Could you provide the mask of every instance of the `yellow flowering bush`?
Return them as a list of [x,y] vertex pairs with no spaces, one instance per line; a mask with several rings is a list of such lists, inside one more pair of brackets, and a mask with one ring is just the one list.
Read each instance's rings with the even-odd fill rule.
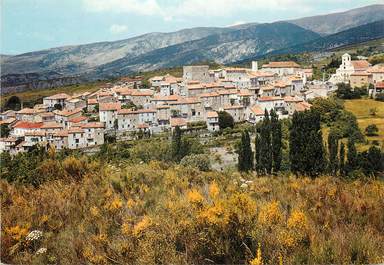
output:
[[270,225],[277,224],[281,222],[283,218],[283,215],[280,209],[280,206],[278,201],[273,201],[271,202],[266,204],[261,207],[258,219],[259,223],[263,225]]
[[152,221],[150,217],[148,216],[144,216],[141,221],[136,224],[133,228],[133,234],[136,236],[140,236],[152,223]]
[[204,200],[204,198],[201,194],[197,189],[193,189],[189,191],[188,190],[187,197],[188,201],[193,204],[202,204]]

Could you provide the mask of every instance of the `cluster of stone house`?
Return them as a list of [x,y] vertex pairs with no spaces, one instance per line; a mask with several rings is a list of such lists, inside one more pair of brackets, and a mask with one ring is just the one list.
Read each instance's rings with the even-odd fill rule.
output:
[[374,86],[369,90],[369,94],[375,97],[378,94],[384,92],[382,87],[384,80],[384,64],[378,64],[373,66],[366,60],[352,60],[350,55],[346,53],[342,57],[342,63],[336,71],[336,73],[332,75],[329,81],[335,84],[340,83],[349,83],[352,88],[361,87],[365,86],[366,88],[370,83]]
[[257,62],[252,62],[252,68],[227,68],[211,70],[206,65],[192,66],[183,66],[183,77],[179,78],[168,74],[164,76],[156,76],[149,79],[150,88],[141,88],[141,78],[123,78],[118,82],[101,87],[98,91],[72,95],[62,93],[43,98],[43,103],[30,108],[24,108],[19,111],[8,111],[1,113],[1,124],[5,124],[11,129],[9,137],[0,139],[0,151],[18,152],[25,151],[37,144],[47,144],[52,145],[59,150],[65,148],[73,149],[90,147],[103,144],[105,134],[123,135],[127,133],[140,131],[154,133],[171,130],[177,126],[188,129],[188,124],[196,122],[205,122],[209,131],[213,132],[219,130],[219,111],[226,111],[233,117],[235,122],[248,122],[254,124],[263,119],[265,110],[275,109],[280,118],[287,117],[297,111],[302,111],[311,108],[304,97],[308,91],[306,87],[307,79],[311,77],[312,73],[310,69],[304,69],[295,62],[271,62],[258,68]]

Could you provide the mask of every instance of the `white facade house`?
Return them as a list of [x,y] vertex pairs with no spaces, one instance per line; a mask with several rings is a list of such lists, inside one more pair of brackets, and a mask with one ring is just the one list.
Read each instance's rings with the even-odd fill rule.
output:
[[48,110],[51,111],[55,109],[55,105],[56,106],[60,105],[60,107],[62,110],[65,106],[65,101],[70,98],[70,96],[64,93],[59,93],[61,94],[57,94],[47,97],[43,98],[43,104],[47,106]]
[[99,118],[101,123],[102,121],[105,125],[105,128],[109,130],[114,129],[115,124],[115,120],[117,120],[117,116],[118,112],[121,108],[121,104],[122,103],[119,102],[115,103],[100,103],[99,108]]
[[88,123],[82,124],[81,127],[83,129],[84,133],[85,143],[85,147],[100,145],[104,144],[104,124],[100,122],[90,122]]
[[220,130],[219,123],[219,116],[217,112],[215,111],[209,111],[208,113],[207,111],[206,117],[207,129],[211,132],[215,132]]
[[271,62],[262,66],[262,70],[265,71],[270,72],[279,76],[292,75],[296,74],[297,72],[301,71],[301,67],[296,62],[290,61],[283,61],[279,62]]

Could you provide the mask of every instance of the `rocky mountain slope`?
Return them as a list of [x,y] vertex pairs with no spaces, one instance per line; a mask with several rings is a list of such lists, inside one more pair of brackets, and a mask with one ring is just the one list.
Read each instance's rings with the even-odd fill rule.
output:
[[354,9],[348,11],[316,16],[307,17],[299,19],[288,21],[306,29],[311,30],[318,33],[322,35],[327,35],[332,34],[352,28],[362,25],[377,21],[384,19],[384,4],[372,5]]
[[264,56],[282,54],[297,53],[319,51],[325,51],[348,45],[353,44],[360,43],[368,41],[377,39],[384,38],[384,20],[379,21],[360,26],[327,36],[319,38],[315,40],[279,50],[273,51]]
[[268,52],[319,38],[318,34],[287,22],[278,22],[274,23],[254,25],[247,28],[220,34],[216,34],[201,39],[167,47],[150,52],[134,58],[123,58],[107,64],[98,67],[94,73],[97,76],[116,73],[117,71],[121,74],[127,74],[134,71],[149,70],[165,67],[172,67],[178,65],[195,63],[201,61],[215,61],[223,64],[233,62],[251,55],[260,55]]

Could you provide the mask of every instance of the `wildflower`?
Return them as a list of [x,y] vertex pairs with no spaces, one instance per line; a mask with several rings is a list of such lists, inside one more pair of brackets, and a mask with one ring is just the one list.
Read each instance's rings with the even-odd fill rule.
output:
[[47,252],[47,248],[40,248],[36,251],[36,255],[38,255],[43,254]]
[[209,187],[209,194],[211,198],[216,198],[220,191],[220,190],[216,182],[215,181],[211,183]]
[[122,233],[125,235],[129,235],[131,231],[131,228],[130,224],[126,223],[123,223],[121,227]]
[[18,241],[28,233],[28,228],[26,227],[21,227],[18,225],[16,225],[16,226],[8,228],[5,229],[5,232],[9,235],[15,240]]
[[96,206],[92,206],[90,209],[91,215],[95,217],[99,216],[99,210]]
[[286,248],[291,248],[297,245],[297,240],[292,233],[285,230],[279,233],[278,238],[279,243]]
[[46,223],[49,219],[50,218],[46,215],[43,215],[40,219],[40,220],[42,224]]
[[146,216],[144,216],[144,218],[138,223],[134,226],[133,230],[133,234],[136,236],[138,236],[151,225],[152,222],[150,217]]
[[253,260],[250,261],[250,265],[262,265],[263,263],[262,259],[261,246],[259,242],[256,256]]
[[218,225],[219,224],[223,222],[226,223],[227,219],[227,215],[225,213],[224,208],[221,204],[217,204],[201,212],[200,217],[201,218],[209,223]]
[[36,241],[42,238],[43,234],[43,232],[38,230],[34,230],[32,231],[26,236],[26,240],[29,241]]
[[280,222],[283,218],[283,216],[280,210],[279,206],[279,202],[275,201],[270,203],[262,207],[258,220],[259,220],[259,223],[264,224],[276,224]]
[[109,209],[112,210],[117,210],[121,208],[122,206],[122,202],[119,198],[115,198],[111,203],[109,206]]
[[202,204],[204,199],[202,195],[195,189],[192,190],[187,193],[187,197],[189,202],[195,204]]
[[306,230],[306,229],[308,225],[307,217],[304,214],[304,213],[298,210],[294,210],[289,218],[287,222],[288,228],[299,230],[301,231]]

